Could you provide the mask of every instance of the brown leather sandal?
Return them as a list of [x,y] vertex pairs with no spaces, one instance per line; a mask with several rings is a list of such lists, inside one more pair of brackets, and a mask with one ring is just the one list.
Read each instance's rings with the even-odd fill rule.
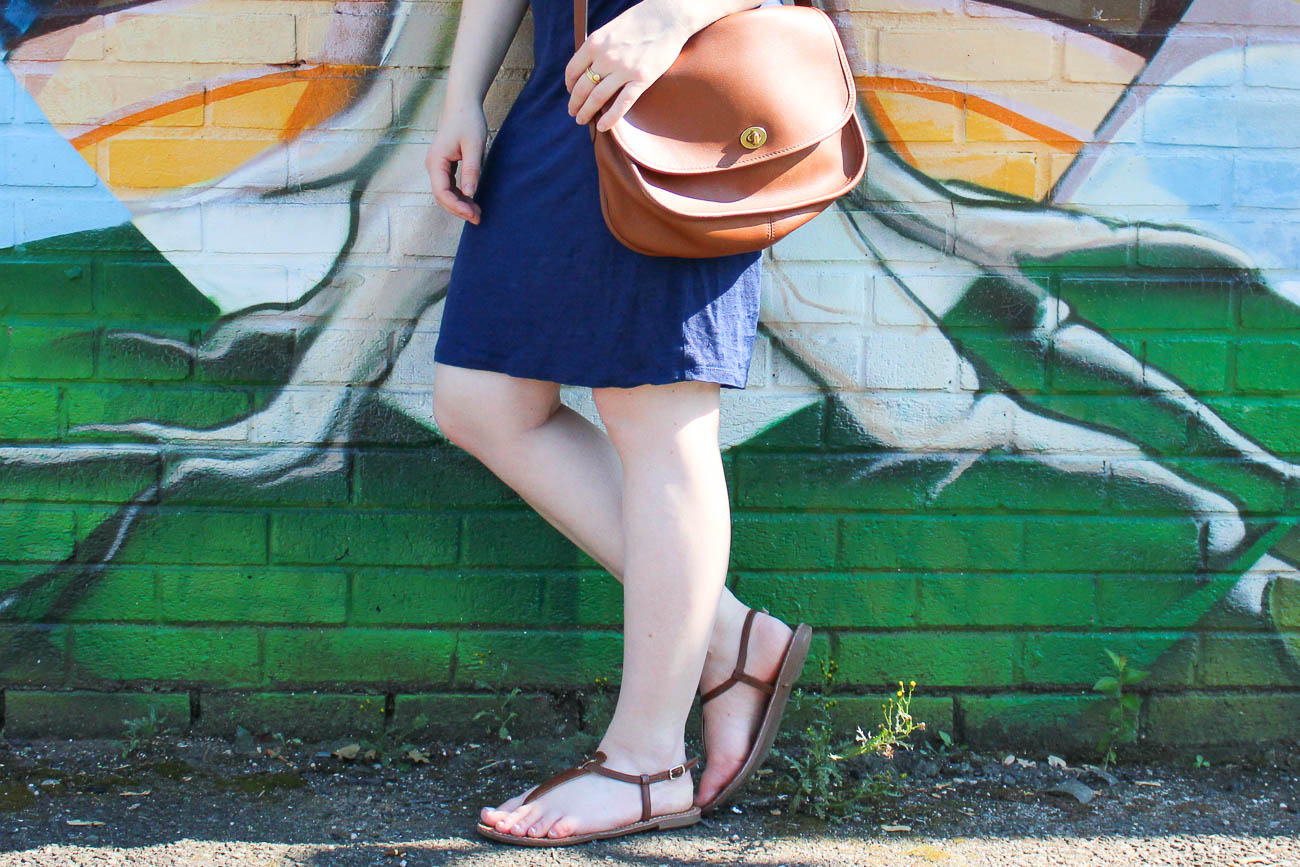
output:
[[738,772],[712,800],[698,805],[702,815],[708,815],[744,785],[765,760],[775,739],[794,683],[801,673],[808,654],[812,631],[807,624],[799,623],[787,645],[775,682],[763,681],[744,672],[752,623],[759,609],[749,609],[742,628],[738,658],[732,675],[716,687],[701,695],[701,706],[739,683],[746,684],[770,696],[757,727],[749,754]]
[[478,833],[493,840],[516,845],[542,847],[571,845],[595,840],[611,838],[644,831],[680,828],[698,823],[701,815],[699,808],[693,806],[687,811],[652,816],[649,788],[651,783],[680,778],[698,764],[699,758],[693,758],[668,770],[648,775],[623,773],[604,767],[607,756],[599,750],[583,763],[559,772],[538,785],[524,800],[526,804],[557,786],[589,773],[595,773],[609,778],[640,785],[642,812],[639,821],[603,831],[560,837],[531,837],[502,832],[491,826],[479,822],[476,827]]

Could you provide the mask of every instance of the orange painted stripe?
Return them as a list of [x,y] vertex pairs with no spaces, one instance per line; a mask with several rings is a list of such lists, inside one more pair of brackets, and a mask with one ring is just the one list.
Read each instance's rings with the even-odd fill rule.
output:
[[887,141],[899,155],[912,164],[916,162],[900,132],[897,128],[874,90],[870,89],[862,91],[862,96],[867,103],[869,109],[885,136]]
[[[270,87],[279,86],[294,79],[332,77],[354,77],[365,74],[370,67],[348,64],[321,64],[316,66],[269,74],[226,84],[206,92],[215,101]],[[206,93],[202,90],[158,104],[130,114],[70,139],[72,145],[79,149],[118,134],[122,127],[134,126],[203,104]]]
[[318,77],[308,83],[284,124],[279,136],[282,141],[289,141],[299,135],[302,131],[339,112],[351,104],[364,84],[358,77],[344,86],[339,86],[334,82]]
[[859,90],[870,94],[874,89],[900,93],[909,93],[928,100],[946,103],[958,108],[965,105],[966,109],[988,117],[1063,152],[1076,153],[1084,145],[1082,141],[1047,125],[1030,119],[989,100],[970,94],[963,94],[957,91],[928,83],[896,78],[868,76],[855,76],[855,82]]

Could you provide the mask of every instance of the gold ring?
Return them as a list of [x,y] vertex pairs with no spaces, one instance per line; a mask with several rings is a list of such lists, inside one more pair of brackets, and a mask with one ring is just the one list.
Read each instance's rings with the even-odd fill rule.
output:
[[592,82],[598,84],[602,78],[599,74],[594,72],[590,66],[586,68],[585,73]]

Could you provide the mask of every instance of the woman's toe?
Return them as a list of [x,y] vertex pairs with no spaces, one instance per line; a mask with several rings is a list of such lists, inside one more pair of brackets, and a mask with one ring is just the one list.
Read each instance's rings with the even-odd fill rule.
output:
[[514,833],[515,826],[524,820],[524,816],[529,812],[527,805],[506,814],[498,820],[496,827],[500,830],[505,832]]
[[548,832],[549,837],[554,838],[561,838],[573,835],[576,831],[576,824],[573,819],[566,817],[561,817],[551,826]]
[[496,807],[484,806],[480,812],[480,817],[486,825],[496,826],[507,816],[522,806],[526,793],[514,797]]
[[517,810],[524,805],[524,801],[526,797],[526,793],[514,797],[501,804],[497,809],[504,813],[509,813]]
[[715,759],[712,764],[701,777],[699,788],[696,797],[696,804],[705,803],[713,799],[720,792],[739,769],[742,762]]
[[529,836],[534,837],[544,837],[559,817],[559,813],[553,813],[547,812],[540,819],[533,824],[529,831]]

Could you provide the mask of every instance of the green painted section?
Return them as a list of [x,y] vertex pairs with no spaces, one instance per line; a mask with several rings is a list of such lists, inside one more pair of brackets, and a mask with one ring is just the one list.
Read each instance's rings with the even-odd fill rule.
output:
[[92,737],[123,738],[127,730],[125,720],[149,718],[151,708],[161,727],[182,731],[189,726],[191,715],[190,700],[187,694],[158,693],[70,691],[62,692],[39,690],[10,689],[5,692],[5,736],[23,738]]
[[[963,464],[938,450],[891,451],[862,433],[843,401],[831,394],[774,422],[726,455],[733,509],[732,586],[745,601],[815,626],[814,657],[837,661],[838,720],[868,724],[896,680],[917,680],[916,716],[972,742],[1095,744],[1105,714],[1088,687],[1109,671],[1108,648],[1154,673],[1142,686],[1144,737],[1166,745],[1296,737],[1300,718],[1300,583],[1292,577],[1269,583],[1259,620],[1245,622],[1226,605],[1242,574],[1268,554],[1283,572],[1300,562],[1300,487],[1279,474],[1277,462],[1300,452],[1300,353],[1292,336],[1300,315],[1276,295],[1210,262],[1165,262],[1156,248],[1132,261],[1128,250],[1023,264],[1030,282],[981,277],[940,324],[978,371],[984,389],[1043,417],[1117,437],[1140,448],[1105,458],[993,447]],[[192,358],[168,340],[193,348],[218,321],[218,311],[136,233],[125,227],[0,253],[0,443],[12,451],[0,477],[0,590],[15,600],[0,620],[0,677],[9,734],[55,731],[113,731],[152,700],[188,724],[193,690],[202,731],[232,733],[239,725],[340,735],[373,728],[391,694],[394,725],[426,712],[448,733],[493,705],[489,687],[521,687],[532,732],[565,724],[556,698],[618,676],[622,652],[619,586],[472,457],[374,401],[361,400],[340,462],[266,487],[217,472],[158,499],[155,486],[185,459],[145,434],[70,430],[78,425],[146,421],[202,431],[241,421],[270,403],[290,378],[298,335],[269,334],[224,358]],[[1087,323],[1136,365],[1136,381],[1085,361],[1068,330],[1044,340],[1032,328],[1041,311],[1060,299],[1073,323]],[[1124,471],[1138,459],[1236,508],[1246,538],[1215,551],[1206,521],[1182,491]],[[1152,387],[1154,371],[1182,385],[1211,412],[1269,453],[1273,462],[1242,460],[1210,420]],[[110,564],[92,569],[79,557],[122,532]],[[112,339],[124,327],[167,339],[151,346]]]
[[357,737],[382,730],[385,724],[386,697],[383,693],[277,692],[236,692],[203,691],[195,728],[200,733],[234,738],[241,727],[252,733],[271,732],[291,737],[300,732],[310,732],[318,738]]
[[1055,695],[1029,695],[1013,693],[963,696],[958,699],[966,737],[973,742],[1067,754],[1091,761],[1098,742],[1108,727],[1107,712],[1113,703],[1105,697],[1078,692]]
[[1300,697],[1293,692],[1271,693],[1253,691],[1222,694],[1153,695],[1148,700],[1146,725],[1148,742],[1177,747],[1215,743],[1232,745],[1270,742],[1279,739],[1279,732],[1290,732],[1300,716]]

